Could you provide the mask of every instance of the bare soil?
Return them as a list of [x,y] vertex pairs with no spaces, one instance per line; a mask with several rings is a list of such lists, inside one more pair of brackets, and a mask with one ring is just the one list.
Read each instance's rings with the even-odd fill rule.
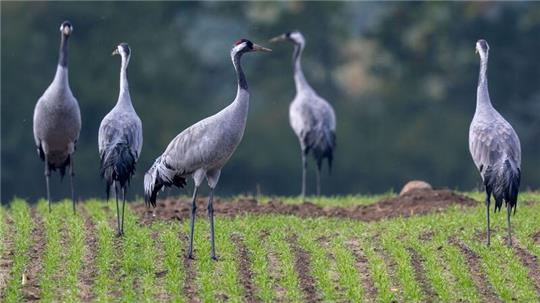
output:
[[419,284],[426,297],[427,302],[434,302],[436,297],[436,293],[432,287],[431,284],[426,275],[423,264],[424,261],[421,255],[417,251],[412,248],[407,248],[408,251],[411,257],[411,263],[414,269],[415,277]]
[[294,263],[294,267],[299,276],[300,287],[304,294],[305,302],[320,302],[321,300],[319,296],[315,285],[315,281],[311,273],[311,266],[310,261],[311,257],[309,253],[303,248],[299,245],[297,235],[291,235],[288,239],[292,251],[295,257]]
[[260,302],[255,295],[256,291],[255,287],[253,283],[253,274],[251,268],[251,258],[248,250],[244,243],[242,236],[236,233],[231,236],[231,239],[234,243],[237,249],[237,253],[238,257],[237,260],[239,271],[239,277],[240,281],[243,286],[245,291],[244,298],[246,302]]
[[83,263],[79,277],[78,284],[79,282],[79,299],[83,302],[90,302],[94,300],[94,295],[92,291],[92,287],[95,281],[97,275],[96,262],[97,248],[96,227],[94,223],[87,212],[85,208],[80,208],[80,214],[85,218],[85,252],[83,258]]
[[465,258],[473,280],[477,289],[482,296],[485,302],[502,302],[497,295],[491,283],[487,280],[486,275],[482,270],[480,257],[464,243],[454,237],[449,238],[449,243],[456,246],[460,250],[462,254]]
[[361,277],[362,284],[365,291],[365,296],[366,301],[371,302],[375,302],[377,294],[377,289],[373,281],[369,267],[367,258],[364,252],[361,247],[360,242],[356,239],[349,239],[346,243],[355,257],[356,263],[356,267]]
[[0,299],[4,298],[13,263],[14,254],[14,250],[13,231],[12,232],[14,222],[8,217],[6,217],[6,229],[4,238],[0,240],[3,242],[4,250],[0,257]]
[[514,251],[515,251],[522,264],[528,268],[528,275],[531,280],[534,284],[536,292],[540,297],[540,267],[538,262],[538,258],[522,247],[518,240],[514,237],[512,237]]
[[[188,302],[200,302],[196,296],[197,291],[196,280],[196,270],[194,266],[194,261],[187,256],[187,252],[182,254],[183,262],[183,266],[186,272],[185,277],[183,288],[185,296]],[[189,237],[185,234],[180,234],[181,240],[185,248],[189,244]]]
[[[337,217],[363,221],[372,221],[400,217],[406,217],[443,211],[454,204],[466,207],[478,206],[478,202],[462,195],[446,189],[440,190],[413,190],[401,196],[385,199],[370,205],[360,205],[344,207],[324,207],[308,202],[300,204],[287,204],[278,200],[271,200],[266,203],[260,203],[255,199],[248,199],[226,200],[218,198],[214,200],[214,207],[216,215],[231,217],[247,214],[274,214],[293,215],[301,217]],[[186,198],[183,199],[168,199],[158,201],[156,209],[150,210],[142,203],[132,204],[132,208],[140,215],[142,223],[150,223],[156,220],[184,220],[189,219],[191,210],[191,201]],[[197,199],[197,216],[206,216],[206,199]]]
[[34,223],[34,227],[31,234],[32,242],[29,253],[30,257],[30,261],[23,273],[24,277],[24,281],[22,289],[23,297],[25,301],[30,301],[39,300],[41,292],[39,282],[39,276],[41,272],[43,255],[46,243],[45,244],[44,226],[42,218],[38,215],[36,209],[32,207],[31,212],[31,216]]

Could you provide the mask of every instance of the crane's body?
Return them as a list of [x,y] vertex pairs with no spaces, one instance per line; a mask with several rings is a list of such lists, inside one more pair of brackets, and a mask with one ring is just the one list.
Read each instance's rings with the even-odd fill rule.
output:
[[186,183],[186,178],[192,177],[195,185],[192,201],[192,206],[190,230],[190,243],[188,257],[193,258],[193,237],[196,206],[196,199],[199,186],[206,179],[211,190],[208,203],[208,213],[211,231],[211,259],[216,259],[214,240],[213,202],[213,192],[219,180],[221,170],[235,151],[243,136],[245,128],[249,106],[249,93],[246,79],[240,64],[240,58],[244,53],[254,51],[270,51],[245,39],[238,41],[231,51],[231,58],[237,74],[238,88],[236,97],[231,104],[216,114],[200,121],[189,127],[174,138],[161,156],[157,158],[152,166],[145,175],[144,185],[145,189],[145,201],[155,207],[157,193],[161,188],[174,185],[182,188]]
[[45,162],[45,173],[49,211],[51,210],[51,202],[49,181],[50,171],[59,170],[61,177],[65,174],[66,168],[70,167],[70,180],[74,213],[76,208],[75,194],[74,190],[73,181],[74,172],[73,167],[73,160],[77,142],[81,127],[81,116],[78,103],[72,93],[69,85],[68,72],[68,39],[72,31],[72,24],[66,21],[60,26],[61,36],[61,40],[59,54],[59,59],[55,76],[52,82],[38,101],[34,109],[33,124],[33,131],[39,157]]
[[487,225],[487,244],[490,245],[490,220],[489,211],[491,195],[495,198],[495,211],[500,210],[504,200],[507,208],[508,240],[511,245],[511,231],[510,216],[512,209],[516,209],[521,175],[521,148],[519,138],[512,127],[493,107],[490,100],[487,81],[487,66],[489,47],[485,40],[479,40],[476,47],[481,59],[481,63],[477,95],[476,111],[470,126],[469,135],[469,148],[474,162],[481,175],[486,191]]
[[[117,103],[109,113],[105,116],[100,125],[98,136],[98,145],[101,162],[101,175],[106,183],[106,194],[108,200],[110,193],[110,188],[114,186],[116,199],[117,213],[117,225],[119,235],[123,234],[124,211],[125,207],[127,187],[133,174],[135,173],[135,166],[141,152],[143,142],[142,123],[135,110],[132,104],[129,89],[127,75],[127,69],[131,54],[131,50],[127,44],[121,43],[113,53],[121,55],[122,61],[120,72],[120,90]],[[118,204],[118,197],[121,190],[123,203],[121,216]]]
[[326,100],[319,96],[306,80],[301,67],[301,56],[306,43],[303,35],[297,31],[287,33],[272,39],[271,41],[290,41],[294,43],[293,61],[294,79],[296,90],[296,95],[289,107],[289,119],[291,127],[298,139],[301,148],[303,173],[302,174],[302,183],[301,196],[304,197],[306,192],[307,156],[311,151],[317,163],[317,195],[320,195],[320,174],[324,158],[328,160],[329,169],[331,169],[333,154],[336,144],[336,120],[335,113],[332,107]]

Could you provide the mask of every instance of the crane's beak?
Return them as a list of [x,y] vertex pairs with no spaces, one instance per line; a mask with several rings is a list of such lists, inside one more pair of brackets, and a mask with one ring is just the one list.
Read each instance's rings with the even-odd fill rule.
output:
[[119,53],[118,49],[115,49],[112,53],[112,55],[110,56],[119,55]]
[[287,39],[285,34],[281,34],[283,35],[280,35],[270,39],[269,42],[273,43],[277,42],[284,41]]
[[253,49],[254,51],[271,52],[272,50],[256,44],[253,44]]

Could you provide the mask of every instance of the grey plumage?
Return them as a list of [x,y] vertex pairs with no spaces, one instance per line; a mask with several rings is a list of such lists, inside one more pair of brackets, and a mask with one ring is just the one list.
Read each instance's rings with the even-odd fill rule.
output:
[[186,178],[193,177],[195,188],[192,201],[190,244],[188,255],[192,258],[192,247],[197,191],[205,177],[211,190],[208,205],[208,212],[211,230],[211,258],[216,259],[214,244],[213,209],[213,192],[219,180],[221,170],[232,155],[243,137],[249,106],[249,95],[247,82],[240,63],[241,56],[245,53],[255,51],[270,51],[245,39],[237,41],[231,52],[231,58],[237,74],[238,89],[236,97],[231,104],[216,114],[200,121],[183,131],[172,140],[162,155],[158,157],[152,166],[147,172],[144,179],[145,200],[148,205],[155,206],[157,193],[160,189],[174,185],[182,188],[186,183]]
[[49,182],[50,171],[59,170],[61,177],[65,174],[66,168],[70,167],[70,182],[72,195],[73,209],[75,213],[76,206],[75,193],[73,184],[74,168],[73,170],[74,158],[74,154],[81,127],[81,117],[78,103],[71,91],[68,78],[68,41],[73,29],[72,25],[69,21],[65,21],[60,25],[61,39],[58,63],[56,73],[52,82],[38,101],[34,109],[33,124],[33,131],[39,157],[45,162],[45,173],[48,203],[49,203],[49,212],[51,208],[51,202]]
[[317,163],[317,195],[320,195],[320,174],[322,167],[323,159],[328,159],[329,170],[331,170],[334,150],[336,146],[336,119],[334,111],[332,107],[326,100],[319,96],[307,82],[304,76],[301,65],[301,57],[305,44],[305,39],[299,31],[293,31],[274,38],[270,41],[289,41],[295,44],[293,55],[294,78],[296,89],[296,95],[289,107],[289,118],[290,124],[298,139],[300,144],[302,155],[302,167],[303,167],[301,196],[304,197],[306,190],[306,184],[307,155],[311,151]]
[[[111,185],[115,187],[115,191],[117,210],[118,235],[123,234],[124,211],[126,199],[126,195],[127,187],[131,178],[135,171],[135,166],[141,152],[143,141],[142,128],[142,124],[132,104],[129,89],[127,74],[127,70],[131,54],[129,46],[125,43],[121,43],[112,54],[119,54],[122,60],[120,71],[120,91],[117,103],[111,111],[105,116],[100,125],[98,137],[98,144],[101,163],[101,175],[106,183],[106,191],[107,199],[109,198]],[[119,188],[122,192],[122,196],[123,203],[121,216],[119,209],[118,204]]]
[[511,235],[510,214],[512,209],[516,210],[521,174],[521,148],[519,138],[512,127],[492,106],[488,92],[487,69],[489,46],[485,40],[479,40],[476,45],[476,49],[480,56],[481,63],[477,93],[477,101],[475,114],[471,123],[469,133],[469,148],[474,162],[482,177],[486,192],[487,222],[487,243],[490,244],[490,225],[489,210],[491,195],[495,198],[495,211],[500,210],[504,200],[506,204],[509,242],[511,244]]

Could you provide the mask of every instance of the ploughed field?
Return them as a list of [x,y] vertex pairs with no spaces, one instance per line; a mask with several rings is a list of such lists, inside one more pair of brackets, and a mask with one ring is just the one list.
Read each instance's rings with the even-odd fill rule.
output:
[[514,247],[507,247],[505,212],[492,215],[492,247],[485,247],[485,210],[480,193],[459,194],[444,190],[433,191],[414,191],[402,197],[388,195],[371,197],[359,196],[308,199],[310,204],[291,198],[239,198],[215,201],[217,262],[210,259],[209,226],[206,216],[206,200],[199,199],[195,236],[195,260],[186,259],[188,239],[190,206],[189,198],[168,199],[159,202],[156,210],[150,211],[140,202],[130,204],[126,209],[125,237],[116,237],[116,207],[113,201],[89,200],[79,204],[76,217],[72,213],[70,201],[54,204],[51,214],[44,200],[32,207],[20,199],[0,209],[0,302],[40,301],[46,302],[71,301],[125,302],[158,301],[189,302],[360,302],[365,301],[398,302],[491,302],[508,301],[529,302],[540,301],[540,193],[521,194],[516,216],[512,217],[514,230]]

